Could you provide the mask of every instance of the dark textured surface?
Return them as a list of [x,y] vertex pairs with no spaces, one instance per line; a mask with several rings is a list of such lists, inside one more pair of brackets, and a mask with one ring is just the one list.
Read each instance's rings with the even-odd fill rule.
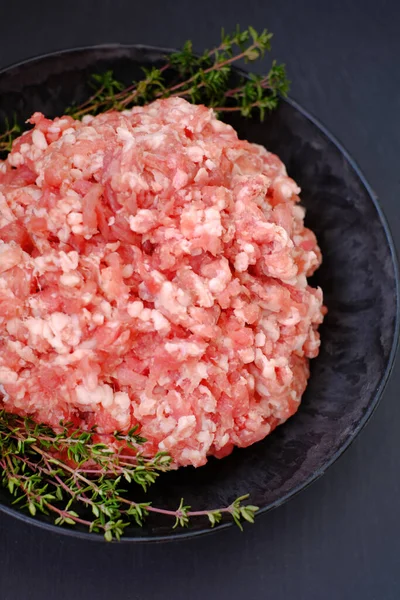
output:
[[[237,117],[232,122],[241,137],[263,145],[280,156],[302,189],[302,200],[307,209],[307,223],[317,235],[325,259],[313,282],[323,288],[329,313],[321,329],[322,347],[319,357],[312,364],[312,377],[298,413],[265,440],[245,450],[236,451],[223,461],[212,460],[202,469],[184,469],[163,476],[149,491],[147,499],[155,505],[175,509],[182,496],[189,505],[198,508],[228,505],[235,497],[249,493],[252,502],[264,510],[280,504],[321,474],[358,432],[376,405],[384,385],[397,339],[397,285],[391,245],[371,193],[348,160],[330,138],[297,107],[289,102],[282,102],[279,108],[262,122]],[[61,115],[68,105],[81,102],[90,91],[85,88],[91,73],[101,73],[110,70],[127,82],[140,75],[140,67],[163,61],[163,55],[154,49],[109,47],[83,50],[44,58],[17,66],[0,75],[0,121],[14,113],[21,123],[37,109],[49,116]],[[145,528],[131,527],[124,538],[155,538],[188,536],[188,531],[183,528],[171,533],[171,523],[158,517],[147,521]],[[191,522],[189,532],[198,533],[210,531],[207,522],[198,519]],[[8,493],[0,490],[0,500],[9,506]],[[36,522],[50,522],[38,516]]]
[[[49,598],[104,599],[113,596],[137,600],[227,598],[323,600],[398,600],[400,594],[400,521],[398,508],[400,500],[400,445],[398,439],[400,369],[398,364],[380,405],[371,422],[346,453],[318,482],[284,506],[260,518],[257,524],[242,535],[234,529],[190,542],[142,547],[112,546],[61,538],[0,515],[0,565],[1,599],[8,600]],[[363,169],[384,207],[396,241],[400,233],[398,158],[400,154],[400,86],[398,25],[400,13],[396,0],[377,3],[371,0],[326,2],[285,0],[235,2],[231,1],[191,3],[176,0],[168,4],[157,0],[149,4],[119,0],[87,0],[82,3],[44,1],[39,4],[0,2],[0,15],[3,23],[0,45],[0,67],[41,52],[85,44],[115,41],[177,46],[190,36],[198,49],[213,44],[223,23],[228,30],[238,22],[269,26],[274,31],[276,55],[287,63],[292,81],[292,95],[321,120],[339,137]],[[353,401],[350,397],[346,408],[350,410]]]

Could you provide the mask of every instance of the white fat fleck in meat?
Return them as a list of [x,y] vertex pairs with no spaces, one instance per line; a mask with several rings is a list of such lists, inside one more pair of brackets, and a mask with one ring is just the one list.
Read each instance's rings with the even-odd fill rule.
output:
[[280,335],[280,330],[279,326],[273,318],[266,318],[261,319],[259,325],[267,338],[275,342],[279,339]]
[[200,401],[203,408],[207,413],[211,413],[215,411],[217,406],[217,402],[215,397],[209,389],[203,385],[199,385],[199,391],[201,395],[200,397]]
[[169,321],[157,310],[152,310],[151,313],[151,318],[154,324],[155,331],[162,332],[165,334],[169,332],[171,327]]
[[92,315],[92,320],[94,324],[98,325],[102,325],[104,322],[104,315],[100,313],[96,312]]
[[185,305],[188,301],[184,292],[175,286],[171,282],[167,281],[162,284],[160,292],[156,298],[154,304],[156,309],[160,310],[161,312],[166,311],[172,315],[177,316],[185,317],[187,313],[187,309]]
[[99,307],[102,311],[105,317],[106,317],[109,319],[111,319],[112,313],[112,308],[111,304],[107,301],[106,300],[102,300],[99,305]]
[[203,167],[201,167],[198,171],[194,179],[195,183],[205,183],[208,179],[208,174],[207,170]]
[[262,353],[261,349],[257,348],[255,352],[255,363],[260,370],[263,378],[268,379],[275,378],[275,362],[273,359],[269,359]]
[[134,269],[132,265],[125,265],[122,270],[122,275],[124,278],[128,278],[131,277],[134,272]]
[[253,348],[245,348],[247,349],[237,351],[240,357],[240,358],[244,364],[248,364],[253,362],[255,359],[255,352]]
[[241,252],[236,256],[235,260],[234,265],[236,271],[242,272],[246,271],[249,265],[249,258],[246,252]]
[[47,140],[46,140],[45,136],[41,130],[35,129],[32,134],[32,141],[35,146],[39,149],[41,150],[45,150],[48,146]]
[[111,407],[111,413],[114,418],[123,429],[129,426],[130,420],[130,411],[131,401],[129,395],[125,392],[116,392],[113,397],[113,401]]
[[18,373],[9,368],[4,366],[0,366],[0,384],[12,384],[17,382],[18,378]]
[[295,325],[301,321],[301,317],[299,312],[296,308],[292,307],[291,307],[289,315],[285,317],[278,317],[278,320],[281,325],[287,326],[291,326]]
[[[71,232],[71,228],[66,224],[65,224],[61,227],[60,227],[57,233],[60,240],[60,241],[65,242],[68,240]],[[78,228],[77,227],[81,228],[81,226],[75,224],[74,228]]]
[[203,149],[199,146],[190,146],[186,149],[187,154],[194,163],[198,163],[202,162],[204,154]]
[[94,117],[95,116],[90,115],[86,115],[82,117],[82,123],[86,125],[86,124],[90,124],[93,121]]
[[[1,401],[7,403],[8,399],[9,401],[9,396],[4,387],[0,383],[0,397]],[[1,366],[0,368],[0,374],[1,372]]]
[[138,287],[138,293],[139,297],[144,301],[154,302],[154,297],[152,293],[150,293],[145,283],[146,282],[141,282]]
[[194,288],[197,294],[197,302],[200,307],[204,307],[209,308],[213,306],[214,302],[213,296],[210,292],[205,281],[200,277],[193,273],[192,283],[194,284]]
[[144,392],[139,395],[140,404],[135,407],[134,406],[134,410],[136,418],[139,418],[150,415],[155,414],[156,410],[157,403],[155,399],[149,396]]
[[214,277],[210,279],[208,284],[210,291],[214,293],[219,293],[223,291],[226,287],[232,277],[229,267],[225,261],[221,265],[222,269],[218,270],[218,274]]
[[278,187],[283,196],[290,200],[293,195],[298,195],[301,191],[294,181],[286,177],[279,177],[275,179],[274,185]]
[[[20,147],[20,150],[21,154],[25,155],[26,154],[30,151],[31,147],[30,145],[26,143],[22,143]],[[46,143],[47,145],[47,142]]]
[[130,215],[129,220],[130,229],[137,233],[146,233],[152,229],[157,222],[157,218],[155,214],[151,210],[145,209],[140,209],[135,216]]
[[134,137],[132,133],[133,132],[130,132],[128,128],[124,127],[117,127],[117,129],[118,139],[124,142],[134,142]]
[[136,318],[139,317],[142,312],[144,308],[143,302],[141,301],[135,301],[133,302],[128,304],[127,309],[128,313],[132,318]]
[[[222,231],[221,216],[219,210],[215,208],[207,208],[204,214],[205,222],[203,227],[207,232],[210,235],[218,237],[222,236]],[[197,233],[197,227],[194,232]]]
[[24,163],[24,159],[23,155],[19,152],[12,152],[8,155],[7,159],[10,165],[14,167],[18,167]]
[[75,154],[73,157],[73,165],[78,169],[83,169],[86,163],[85,157],[84,156],[79,154]]
[[[16,220],[15,216],[11,210],[8,204],[5,195],[0,192],[0,226],[3,227]],[[0,165],[1,167],[1,162]]]
[[[73,127],[69,127],[69,128],[63,130],[62,135],[63,139],[64,138],[69,135],[74,134],[75,134],[75,129]],[[64,124],[60,121],[59,124],[60,125]]]
[[57,335],[70,324],[70,317],[64,313],[56,312],[50,315],[49,322],[50,326],[56,336]]
[[70,212],[67,217],[67,222],[70,226],[74,225],[78,225],[82,223],[83,219],[83,215],[80,213],[74,212]]
[[81,280],[79,276],[79,275],[67,273],[64,273],[60,278],[60,283],[65,286],[68,287],[73,287],[77,286],[80,282]]
[[77,269],[79,262],[79,257],[78,252],[74,251],[67,252],[61,251],[59,255],[60,266],[64,273],[68,273],[69,271],[73,271]]
[[10,244],[6,244],[2,243],[0,246],[0,273],[6,272],[14,267],[19,264],[23,256],[21,249],[14,243]]
[[255,337],[255,343],[256,347],[262,347],[264,346],[266,341],[266,337],[264,333],[262,332],[258,332]]
[[193,415],[179,417],[176,429],[159,444],[159,450],[168,450],[176,445],[179,440],[183,440],[189,438],[193,434],[196,424],[196,417]]
[[89,409],[94,405],[101,404],[105,408],[109,408],[113,402],[114,394],[112,388],[107,384],[97,386],[94,390],[89,390],[83,385],[77,385],[75,390],[76,394],[76,402],[80,405]]
[[296,278],[296,284],[299,289],[305,289],[307,286],[307,278],[305,274],[298,274]]
[[188,437],[191,433],[196,423],[196,419],[194,415],[190,415],[188,416],[184,416],[179,418],[178,422],[177,431],[178,434],[181,434],[182,437]]
[[181,169],[177,169],[172,181],[172,184],[175,189],[178,190],[184,187],[188,181],[188,176],[186,172]]
[[183,341],[179,342],[172,341],[165,344],[165,349],[169,354],[173,354],[178,356],[182,360],[188,357],[197,357],[201,356],[204,352],[204,345],[201,345],[194,342]]
[[76,143],[76,138],[74,134],[75,133],[69,133],[65,135],[64,136],[65,132],[63,134],[63,140],[65,144],[72,145]]
[[119,249],[120,245],[120,242],[118,241],[114,243],[112,243],[106,244],[106,248],[112,252],[114,252]]
[[209,159],[208,158],[205,162],[206,169],[213,170],[217,167],[216,166],[215,162]]
[[143,308],[143,309],[139,315],[140,316],[138,316],[140,320],[145,322],[150,320],[151,318],[152,311],[148,308]]

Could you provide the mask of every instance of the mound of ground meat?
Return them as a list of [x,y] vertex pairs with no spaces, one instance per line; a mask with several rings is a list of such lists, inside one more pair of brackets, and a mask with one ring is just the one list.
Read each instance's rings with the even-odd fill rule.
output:
[[308,359],[317,356],[320,342],[317,327],[323,320],[322,291],[308,286],[306,278],[320,265],[321,257],[314,234],[303,225],[304,209],[298,204],[300,191],[278,158],[261,147],[239,139],[234,129],[218,120],[212,111],[175,97],[123,112],[111,112],[79,121],[67,116],[50,120],[36,112],[30,120],[34,128],[16,140],[6,160],[0,163],[0,389],[5,410],[32,417],[56,428],[62,419],[84,429],[96,425],[100,434],[127,430],[137,423],[147,441],[145,452],[168,451],[177,465],[204,465],[208,455],[225,456],[236,446],[245,447],[265,437],[297,410],[309,375]]

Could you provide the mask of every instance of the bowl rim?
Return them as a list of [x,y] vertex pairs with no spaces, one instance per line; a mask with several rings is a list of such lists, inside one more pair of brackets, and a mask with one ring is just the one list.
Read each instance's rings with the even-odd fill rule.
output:
[[[398,257],[392,234],[386,217],[377,197],[357,163],[336,136],[311,113],[295,100],[289,96],[280,100],[293,108],[319,129],[345,158],[359,179],[369,196],[376,210],[383,229],[389,247],[394,273],[396,301],[395,320],[394,324],[392,345],[385,369],[378,387],[375,391],[368,408],[349,436],[323,466],[318,469],[304,482],[295,487],[280,498],[259,510],[258,515],[264,514],[284,504],[315,482],[342,456],[369,421],[380,401],[393,370],[399,345],[400,329],[400,274]],[[140,50],[167,55],[176,52],[175,48],[164,47],[147,44],[129,44],[116,42],[73,47],[40,54],[8,65],[0,69],[0,77],[18,68],[47,59],[55,58],[80,52],[100,50],[108,51],[115,50]],[[79,531],[72,529],[60,527],[54,524],[43,521],[10,506],[6,506],[0,503],[0,512],[13,517],[27,524],[35,526],[50,532],[75,538],[100,542],[105,541],[102,534]],[[209,527],[197,531],[185,530],[179,533],[172,531],[164,535],[150,536],[141,535],[135,536],[123,535],[119,541],[113,540],[113,544],[130,543],[161,543],[196,538],[220,531],[232,527],[234,522],[230,521],[213,528]],[[245,76],[249,76],[249,72],[237,67],[233,68]]]

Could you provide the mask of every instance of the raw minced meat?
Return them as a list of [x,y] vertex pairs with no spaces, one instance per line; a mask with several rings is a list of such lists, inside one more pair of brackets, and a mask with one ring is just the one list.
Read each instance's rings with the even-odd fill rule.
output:
[[30,121],[35,127],[15,141],[12,151],[0,166],[0,379],[4,408],[56,427],[62,419],[84,428],[95,426],[102,435],[140,425],[141,434],[147,439],[146,452],[169,451],[176,465],[203,465],[211,454],[222,458],[236,446],[245,447],[263,438],[297,410],[309,375],[308,359],[317,356],[320,342],[317,329],[324,315],[321,290],[309,287],[306,279],[320,265],[321,257],[314,234],[303,225],[304,209],[298,204],[300,191],[280,160],[262,147],[239,139],[234,129],[218,120],[212,110],[175,98],[121,112],[111,112],[77,121],[67,116],[50,120],[36,112]]

